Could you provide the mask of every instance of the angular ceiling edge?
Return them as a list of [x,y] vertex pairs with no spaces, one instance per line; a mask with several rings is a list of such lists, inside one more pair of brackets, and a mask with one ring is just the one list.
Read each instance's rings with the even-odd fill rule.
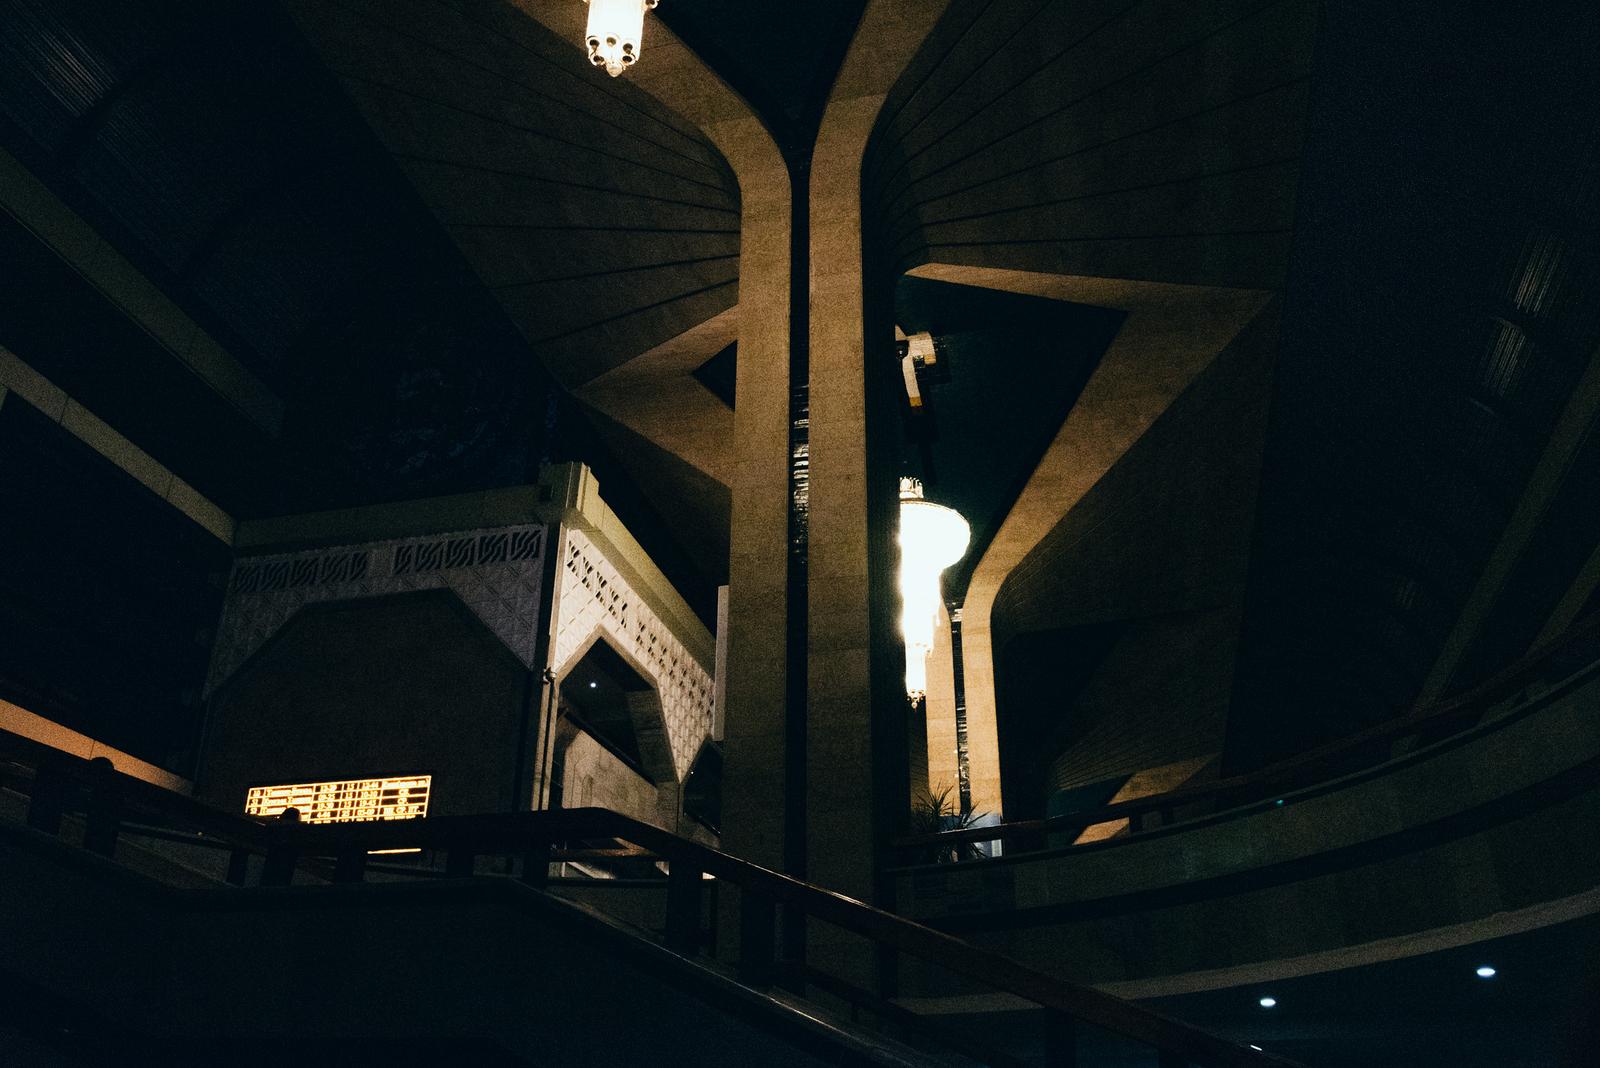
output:
[[1268,291],[1061,275],[934,263],[907,272],[915,276],[1118,309],[1128,313],[1121,330],[1109,347],[973,573],[962,615],[970,762],[975,804],[999,812],[1001,805],[990,618],[995,596],[1006,577],[1235,337],[1266,308],[1273,295]]
[[595,408],[586,406],[586,412],[605,445],[611,449],[650,504],[660,513],[672,537],[695,565],[715,586],[727,583],[731,520],[731,494],[727,486]]
[[661,345],[656,346],[578,388],[573,394],[581,401],[726,487],[732,484],[734,461],[733,448],[734,414],[694,376],[694,371],[738,338],[740,318],[737,305]]

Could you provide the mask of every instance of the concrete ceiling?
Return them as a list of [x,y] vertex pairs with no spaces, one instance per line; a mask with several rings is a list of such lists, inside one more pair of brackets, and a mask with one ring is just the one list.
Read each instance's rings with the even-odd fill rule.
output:
[[739,199],[732,172],[706,136],[629,82],[574,61],[575,41],[561,39],[510,4],[444,4],[420,0],[354,0],[338,4],[290,0],[288,7],[451,237],[520,330],[534,353],[564,386],[572,389],[727,310],[737,302]]
[[[1595,67],[1584,59],[1594,14],[1573,2],[1545,12],[1561,36],[1511,10],[1434,23],[1364,0],[1321,22],[1312,0],[999,1],[952,5],[886,101],[863,171],[867,235],[882,271],[1074,301],[1129,314],[1052,443],[1002,520],[974,575],[996,589],[1197,371],[1278,294],[1286,346],[1267,449],[1241,719],[1260,735],[1283,693],[1314,675],[1333,698],[1311,719],[1345,726],[1352,707],[1393,708],[1421,690],[1457,685],[1550,625],[1551,605],[1593,597],[1593,510],[1584,510],[1591,408],[1571,409],[1595,350]],[[802,150],[863,5],[857,0],[762,6],[730,0],[665,0],[637,77],[611,80],[581,60],[576,0],[287,0],[279,5],[197,5],[163,20],[142,3],[91,3],[76,11],[14,0],[0,30],[0,141],[284,403],[282,440],[236,427],[205,403],[190,406],[207,431],[158,430],[174,409],[106,399],[119,421],[148,429],[163,462],[244,515],[332,497],[388,497],[518,480],[538,458],[547,397],[572,397],[615,464],[706,579],[724,574],[733,415],[692,373],[738,335],[740,212],[763,189],[739,189],[706,120],[660,103],[704,73],[685,43],[747,96],[791,155]],[[57,375],[93,385],[96,365],[77,344]],[[155,397],[165,378],[129,371],[122,380]],[[160,357],[117,341],[141,367]],[[1118,390],[1094,383],[1126,367]]]
[[747,100],[791,158],[798,158],[808,151],[830,89],[866,4],[865,0],[808,0],[802,3],[752,3],[747,0],[669,0],[655,14]]

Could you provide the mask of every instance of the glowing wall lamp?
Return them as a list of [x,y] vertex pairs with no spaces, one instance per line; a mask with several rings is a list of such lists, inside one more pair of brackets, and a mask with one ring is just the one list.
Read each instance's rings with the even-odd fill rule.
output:
[[901,552],[899,586],[902,598],[901,628],[906,648],[906,691],[911,700],[922,700],[926,694],[926,660],[931,650],[941,596],[940,573],[963,557],[970,541],[970,525],[954,510],[923,499],[923,487],[917,479],[900,479],[900,522],[898,539]]
[[636,62],[640,53],[645,12],[656,7],[659,0],[585,0],[590,5],[586,32],[589,57],[594,66],[603,66],[612,77],[617,77]]

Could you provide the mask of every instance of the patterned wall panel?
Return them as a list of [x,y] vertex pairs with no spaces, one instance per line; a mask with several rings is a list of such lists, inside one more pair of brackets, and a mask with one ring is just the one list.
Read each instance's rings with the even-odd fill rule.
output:
[[540,524],[380,542],[240,560],[235,564],[212,658],[207,693],[213,692],[305,605],[318,602],[367,598],[419,590],[452,589],[530,670],[534,667],[546,529]]
[[713,676],[699,663],[634,591],[596,545],[581,532],[569,529],[565,543],[555,640],[557,675],[564,673],[573,657],[585,648],[588,638],[599,628],[621,649],[647,668],[659,693],[677,773],[681,782],[703,740],[711,733],[714,711]]

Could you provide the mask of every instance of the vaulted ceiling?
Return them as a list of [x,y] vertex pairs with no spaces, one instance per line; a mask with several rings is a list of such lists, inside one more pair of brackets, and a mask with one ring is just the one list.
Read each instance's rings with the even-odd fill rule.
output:
[[[968,563],[992,594],[1199,373],[1116,379],[1148,406],[1104,406],[1096,384],[1202,330],[1214,356],[1276,294],[1283,325],[1251,563],[1234,723],[1270,752],[1470,680],[1533,639],[1595,546],[1596,437],[1571,409],[1596,348],[1596,16],[1579,2],[1428,18],[1370,0],[1333,6],[1302,0],[999,0],[952,4],[887,101],[862,178],[879,282],[900,278],[901,325],[933,329],[952,360],[905,458],[974,512],[989,550]],[[44,235],[0,214],[0,344],[17,352],[217,502],[242,517],[523,482],[540,460],[572,449],[605,473],[609,495],[701,611],[725,572],[732,412],[707,362],[737,363],[740,189],[707,136],[627,79],[610,80],[529,12],[536,0],[0,0],[0,149],[99,234],[253,378],[282,420],[255,420],[183,367]],[[803,181],[805,154],[864,1],[666,0],[653,16],[751,101]],[[1038,457],[1077,456],[1082,484],[1036,479]],[[1317,695],[1287,730],[1277,709],[1310,686]]]

